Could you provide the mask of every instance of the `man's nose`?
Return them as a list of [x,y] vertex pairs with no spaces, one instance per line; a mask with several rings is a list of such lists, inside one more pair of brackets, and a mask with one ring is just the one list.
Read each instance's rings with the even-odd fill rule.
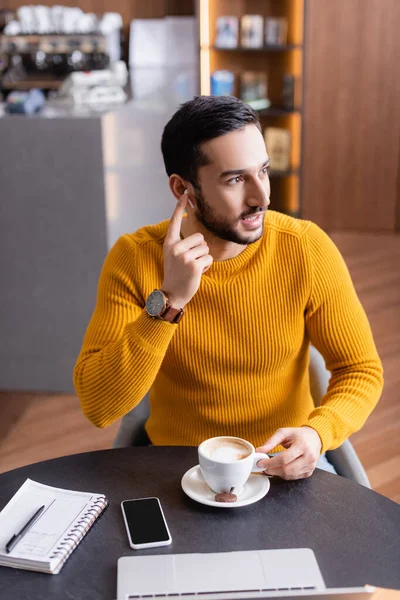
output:
[[269,199],[270,191],[270,185],[266,186],[265,183],[258,180],[254,180],[248,192],[247,202],[249,206],[258,206],[262,208],[267,208],[270,203],[270,197]]

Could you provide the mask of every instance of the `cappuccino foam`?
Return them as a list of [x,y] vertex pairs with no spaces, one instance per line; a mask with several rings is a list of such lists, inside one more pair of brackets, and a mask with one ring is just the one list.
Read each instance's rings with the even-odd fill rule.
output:
[[206,445],[203,449],[204,454],[209,458],[218,462],[223,462],[228,463],[242,460],[251,454],[251,450],[246,445],[234,440],[216,440],[212,443]]

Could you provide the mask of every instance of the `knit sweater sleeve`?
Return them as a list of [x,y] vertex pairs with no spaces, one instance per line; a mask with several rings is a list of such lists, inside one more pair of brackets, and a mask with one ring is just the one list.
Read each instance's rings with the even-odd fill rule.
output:
[[383,385],[383,372],[366,315],[357,296],[347,268],[341,255],[332,241],[318,226],[311,224],[304,235],[308,250],[311,285],[311,292],[306,312],[306,327],[311,343],[317,348],[324,358],[331,377],[327,392],[321,401],[321,406],[312,411],[305,425],[312,427],[318,432],[322,442],[322,452],[337,447],[353,433],[361,428],[379,400]]
[[137,246],[130,237],[124,235],[116,243],[106,258],[99,281],[97,303],[84,338],[83,345],[74,370],[74,383],[84,413],[93,424],[99,427],[105,427],[128,412],[137,405],[150,388],[157,374],[177,326],[160,320],[153,319],[147,315],[137,282]]

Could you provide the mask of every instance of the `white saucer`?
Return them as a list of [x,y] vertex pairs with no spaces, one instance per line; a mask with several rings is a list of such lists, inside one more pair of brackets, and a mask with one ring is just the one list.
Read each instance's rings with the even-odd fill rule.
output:
[[270,488],[270,482],[268,476],[251,475],[245,485],[236,502],[232,503],[223,503],[215,501],[215,494],[207,485],[202,475],[199,465],[196,465],[187,471],[182,478],[181,485],[184,492],[192,499],[202,504],[220,508],[235,508],[249,505],[256,502],[265,496],[268,492]]

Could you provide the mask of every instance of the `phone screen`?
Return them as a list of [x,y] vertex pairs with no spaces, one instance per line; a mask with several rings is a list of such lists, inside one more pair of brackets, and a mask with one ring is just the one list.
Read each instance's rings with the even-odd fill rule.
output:
[[122,506],[125,516],[126,523],[130,534],[131,540],[134,545],[145,544],[156,542],[167,542],[170,538],[158,498],[146,498],[141,499],[123,501]]

